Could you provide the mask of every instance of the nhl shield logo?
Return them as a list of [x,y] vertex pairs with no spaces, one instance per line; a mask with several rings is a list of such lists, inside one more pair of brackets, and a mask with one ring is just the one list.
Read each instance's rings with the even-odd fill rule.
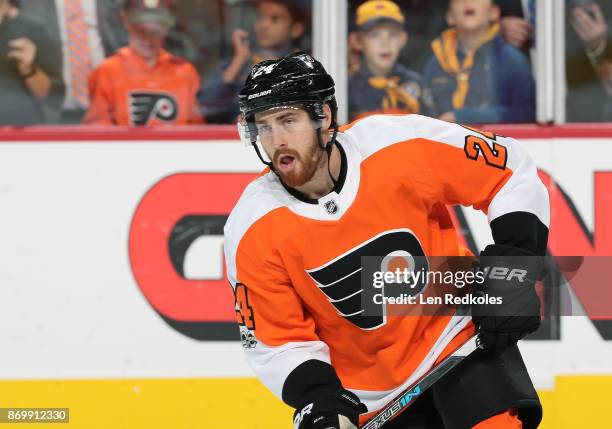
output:
[[323,204],[327,212],[332,215],[338,212],[338,207],[335,201],[333,200],[331,200]]

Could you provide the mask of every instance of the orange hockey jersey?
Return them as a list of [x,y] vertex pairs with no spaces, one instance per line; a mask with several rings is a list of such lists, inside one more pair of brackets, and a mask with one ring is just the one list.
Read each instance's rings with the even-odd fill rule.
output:
[[454,338],[472,329],[469,317],[460,315],[408,317],[385,314],[380,318],[363,317],[359,276],[361,256],[379,253],[387,254],[401,248],[414,255],[464,255],[445,205],[474,206],[487,214],[489,221],[511,212],[532,212],[546,226],[549,222],[548,193],[538,177],[535,165],[515,140],[417,115],[374,115],[355,122],[337,135],[343,161],[339,182],[334,191],[317,201],[302,201],[288,192],[273,172],[262,175],[246,188],[225,226],[225,248],[228,277],[235,292],[237,318],[248,362],[263,382],[280,398],[286,377],[301,363],[313,359],[331,363],[344,387],[355,393],[371,412],[381,408],[404,387],[413,382],[432,366]]
[[107,124],[122,125],[179,125],[199,123],[203,122],[197,103],[196,96],[201,80],[192,64],[163,50],[152,68],[128,46],[120,49],[97,67],[89,78],[89,88],[91,104],[83,123],[101,125]]

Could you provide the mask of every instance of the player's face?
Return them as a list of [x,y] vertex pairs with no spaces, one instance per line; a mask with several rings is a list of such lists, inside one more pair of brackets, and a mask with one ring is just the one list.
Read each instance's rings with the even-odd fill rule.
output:
[[360,32],[361,47],[363,51],[363,57],[369,69],[376,75],[385,75],[391,71],[395,65],[401,50],[407,41],[407,34],[400,25],[393,23],[381,23],[366,31]]
[[449,24],[454,26],[461,31],[482,31],[487,29],[491,24],[499,18],[499,8],[493,2],[493,0],[451,0],[447,17]]
[[300,36],[299,23],[294,23],[291,15],[288,9],[280,4],[275,2],[261,2],[257,11],[257,18],[255,24],[255,31],[258,47],[265,49],[278,49],[290,43],[292,39]]
[[156,58],[163,46],[164,41],[169,30],[169,28],[157,22],[150,21],[152,22],[146,22],[130,24],[128,26],[128,30],[130,37],[130,46],[141,56],[147,60],[151,60]]
[[272,161],[275,170],[286,185],[292,188],[300,187],[311,180],[323,161],[322,152],[318,146],[316,139],[315,127],[309,115],[304,109],[292,107],[288,108],[272,109],[255,115],[255,122],[261,143],[268,156]]

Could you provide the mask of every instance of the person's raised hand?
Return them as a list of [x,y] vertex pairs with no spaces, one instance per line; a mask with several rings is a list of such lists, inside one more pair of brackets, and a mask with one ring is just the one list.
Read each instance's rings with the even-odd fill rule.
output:
[[28,75],[33,69],[37,51],[36,45],[29,38],[19,38],[9,41],[9,50],[7,54],[7,58],[13,58],[16,62],[19,73],[23,75]]
[[509,16],[507,17],[503,17],[500,21],[500,29],[502,37],[509,43],[519,49],[523,47],[534,30],[533,26],[527,20],[519,17]]
[[249,34],[246,30],[240,29],[236,29],[233,33],[232,37],[234,57],[244,62],[249,58],[251,54],[249,44]]
[[587,50],[592,51],[596,50],[606,41],[608,33],[608,28],[604,17],[600,8],[595,2],[590,5],[582,7],[575,7],[571,13],[571,23],[576,32],[585,45]]

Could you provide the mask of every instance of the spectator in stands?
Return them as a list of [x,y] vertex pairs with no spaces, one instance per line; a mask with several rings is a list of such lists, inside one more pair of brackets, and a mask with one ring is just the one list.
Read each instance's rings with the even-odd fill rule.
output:
[[90,73],[107,57],[113,54],[119,48],[127,44],[128,36],[121,19],[121,2],[114,0],[20,0],[24,14],[32,16],[45,23],[52,40],[62,47],[63,67],[63,78],[66,85],[65,97],[60,110],[56,111],[55,122],[70,123],[80,123],[89,105],[89,98],[87,84]]
[[417,73],[404,67],[397,62],[402,47],[407,43],[408,35],[404,27],[405,18],[397,4],[389,0],[368,0],[359,6],[356,12],[357,31],[350,34],[351,42],[361,53],[360,68],[349,77],[349,114],[352,119],[372,113],[420,113],[427,112],[427,106],[422,101],[422,77]]
[[612,121],[612,35],[609,30],[612,23],[612,6],[611,2],[577,1],[568,2],[568,16],[572,29],[567,30],[566,54],[567,58],[567,120],[583,122],[600,121]]
[[509,43],[526,54],[530,54],[535,47],[535,18],[536,14],[535,5],[535,0],[496,0],[501,10],[500,27],[500,32],[505,41]]
[[[232,14],[243,10],[244,6],[237,6],[229,2],[216,0],[180,0],[175,3],[173,11],[177,23],[169,35],[178,33],[182,36],[166,42],[164,47],[171,52],[186,59],[196,67],[202,79],[206,81],[211,72],[217,68],[222,51],[226,48],[225,29],[229,22],[234,22]],[[180,49],[176,49],[177,42],[183,45]]]
[[497,123],[530,122],[535,121],[535,86],[526,57],[499,36],[499,7],[491,0],[451,0],[447,14],[447,21],[451,27],[432,43],[433,54],[427,65],[425,73],[426,86],[431,90],[435,106],[440,114],[439,118],[447,121],[463,123]]
[[174,24],[170,0],[127,0],[124,9],[124,17],[129,35],[129,45],[118,50],[116,54],[103,61],[93,73],[89,82],[91,105],[84,119],[84,123],[91,124],[143,125],[165,125],[202,123],[197,104],[196,95],[199,88],[199,77],[194,67],[186,61],[172,55],[162,47],[168,31]]
[[0,0],[0,124],[20,125],[39,124],[45,122],[42,109],[43,104],[57,109],[63,95],[64,87],[61,75],[61,61],[60,48],[50,40],[43,23],[23,15],[14,0]]
[[403,6],[404,14],[406,18],[405,26],[410,36],[406,45],[400,54],[400,63],[407,67],[420,73],[423,71],[431,53],[430,46],[431,42],[447,27],[445,19],[445,13],[448,8],[448,0],[397,0],[398,5]]
[[[431,53],[430,44],[447,26],[445,19],[445,13],[448,8],[448,0],[393,0],[401,9],[405,19],[404,28],[409,35],[408,40],[400,53],[399,62],[405,67],[419,72],[423,71]],[[356,8],[362,4],[364,0],[349,0],[349,12],[351,17],[356,16]],[[358,55],[355,62],[353,58],[348,59],[353,71],[359,66]],[[349,21],[351,31],[355,29],[354,19]],[[355,54],[350,49],[349,54]]]
[[204,114],[208,122],[223,123],[234,123],[239,113],[238,100],[237,95],[245,80],[253,64],[269,59],[276,59],[287,54],[296,49],[296,44],[305,31],[304,12],[295,0],[257,0],[257,15],[255,25],[255,47],[251,49],[250,35],[245,29],[236,29],[233,33],[233,56],[229,61],[222,64],[204,84],[199,98]]

